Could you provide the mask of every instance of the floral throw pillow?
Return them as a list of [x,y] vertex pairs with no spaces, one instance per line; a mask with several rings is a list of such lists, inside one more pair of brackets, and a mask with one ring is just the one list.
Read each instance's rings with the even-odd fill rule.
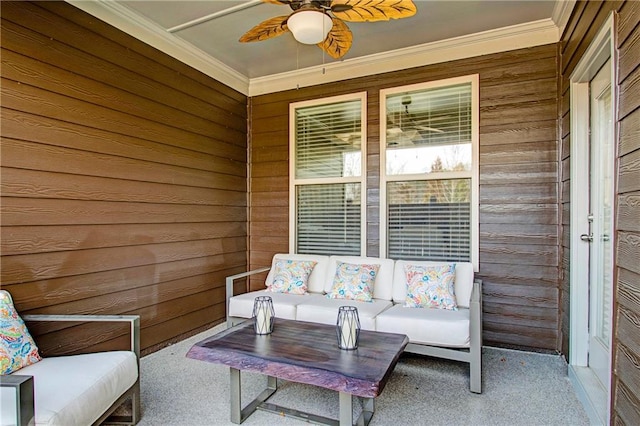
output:
[[10,294],[6,291],[0,289],[0,374],[4,375],[9,374],[29,365],[33,364],[41,360],[36,344],[30,335],[24,322],[18,314],[14,306]]
[[428,266],[406,265],[405,269],[407,284],[407,294],[404,307],[433,308],[452,310],[458,310],[454,290],[455,264],[447,264],[449,265]]
[[379,265],[371,264],[351,264],[342,262],[338,262],[331,292],[327,294],[327,297],[333,299],[344,299],[368,302],[372,302],[373,296],[374,282],[379,269]]
[[272,284],[268,286],[267,291],[279,293],[304,294],[307,292],[308,284],[307,286],[308,278],[317,262],[313,261],[290,260],[284,259],[276,259],[274,275]]

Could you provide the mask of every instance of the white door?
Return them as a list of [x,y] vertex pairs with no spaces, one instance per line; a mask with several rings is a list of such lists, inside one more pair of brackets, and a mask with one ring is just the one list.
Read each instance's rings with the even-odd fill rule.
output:
[[612,244],[614,224],[613,211],[615,198],[614,189],[614,151],[612,111],[610,61],[607,61],[591,81],[589,89],[590,105],[590,181],[589,190],[590,213],[588,219],[591,233],[580,237],[589,243],[589,326],[588,367],[592,369],[605,389],[609,389],[610,359],[611,309],[613,282],[613,248]]
[[614,239],[613,228],[615,213],[614,177],[615,173],[615,127],[616,105],[614,76],[611,70],[615,68],[614,17],[612,13],[592,41],[570,76],[570,123],[571,127],[570,148],[570,248],[569,252],[570,294],[569,377],[579,398],[593,424],[609,424],[611,393],[611,324],[614,265],[613,260]]

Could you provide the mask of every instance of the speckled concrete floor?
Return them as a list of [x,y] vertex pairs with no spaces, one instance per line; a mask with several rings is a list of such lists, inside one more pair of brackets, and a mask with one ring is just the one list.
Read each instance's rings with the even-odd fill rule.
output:
[[[402,356],[383,392],[375,401],[375,412],[370,425],[588,425],[589,421],[568,380],[566,362],[559,356],[490,348],[483,348],[483,394],[474,394],[469,391],[468,365],[461,363],[407,354]],[[229,418],[229,372],[227,367],[186,358],[185,354],[193,344],[223,329],[223,324],[212,329],[145,357],[141,361],[141,388],[142,418],[139,426],[169,425],[174,426],[231,425]],[[338,396],[336,392],[291,382],[279,382],[277,393],[271,398],[270,402],[328,417],[338,418]],[[242,425],[302,425],[306,422],[257,410]],[[243,404],[254,398],[265,385],[265,377],[252,373],[242,373],[242,392]],[[358,414],[361,409],[359,401],[354,397],[354,414]]]

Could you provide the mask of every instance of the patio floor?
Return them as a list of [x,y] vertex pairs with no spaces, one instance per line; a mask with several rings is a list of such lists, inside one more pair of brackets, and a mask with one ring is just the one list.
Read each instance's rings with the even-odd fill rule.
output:
[[[376,400],[375,412],[370,425],[589,425],[589,420],[567,377],[567,365],[561,356],[484,347],[483,352],[483,394],[476,394],[469,392],[468,364],[408,354],[402,356],[383,392]],[[224,329],[223,324],[141,359],[142,418],[139,425],[171,425],[175,426],[230,425],[229,414],[229,371],[227,367],[186,358],[185,354],[194,343]],[[338,394],[332,391],[290,382],[279,382],[277,392],[269,401],[299,410],[334,418],[338,418]],[[242,425],[306,424],[299,420],[256,411]],[[250,401],[264,388],[265,378],[257,374],[243,373],[242,390],[243,401]],[[359,402],[354,402],[354,413],[358,414],[361,409]]]

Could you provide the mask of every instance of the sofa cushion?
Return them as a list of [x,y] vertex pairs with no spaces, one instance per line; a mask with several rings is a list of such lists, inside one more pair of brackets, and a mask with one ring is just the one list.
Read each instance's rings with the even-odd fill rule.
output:
[[376,299],[392,300],[392,288],[394,265],[393,259],[386,259],[369,257],[349,256],[331,256],[329,260],[326,276],[330,278],[325,281],[324,292],[329,293],[332,291],[333,283],[333,277],[335,276],[338,266],[338,262],[354,264],[371,264],[380,265],[374,283],[373,294],[373,298]]
[[365,302],[371,302],[373,297],[373,288],[376,276],[379,269],[379,265],[373,264],[354,264],[343,262],[337,262],[336,274],[333,278],[333,286],[331,292],[327,293],[327,298],[355,300]]
[[[456,298],[457,306],[467,308],[469,307],[470,300],[473,287],[474,273],[472,264],[468,262],[455,262],[455,268],[454,291]],[[404,303],[407,293],[407,283],[405,269],[405,265],[431,266],[446,265],[451,262],[418,261],[398,260],[395,263],[395,267],[393,275],[393,301],[396,303]]]
[[306,301],[326,298],[321,294],[306,293],[302,295],[294,294],[269,292],[266,290],[259,290],[238,295],[231,298],[229,302],[229,311],[228,315],[232,317],[251,318],[253,310],[254,301],[257,296],[268,296],[272,298],[275,313],[275,317],[280,318],[294,320],[296,319],[296,309],[297,305]]
[[450,264],[446,265],[433,266],[419,265],[405,265],[405,269],[407,284],[407,293],[404,306],[415,308],[429,308],[457,310],[457,305],[454,292],[455,264]]
[[0,290],[0,374],[9,374],[29,365],[33,364],[41,360],[37,347],[24,322],[15,309],[10,293],[4,290]]
[[308,286],[308,277],[317,263],[316,261],[308,260],[276,259],[272,284],[266,288],[269,292],[298,294],[306,294]]
[[324,288],[327,274],[327,268],[329,261],[329,256],[319,255],[293,254],[286,254],[280,253],[273,256],[271,268],[267,276],[265,283],[267,287],[272,286],[276,272],[276,262],[280,259],[284,260],[309,261],[313,261],[317,262],[310,274],[307,283],[307,290],[312,293],[323,293],[325,292]]
[[358,314],[362,329],[375,331],[375,316],[392,306],[391,300],[373,299],[370,303],[351,300],[339,299],[329,299],[325,297],[319,298],[309,299],[309,301],[301,303],[297,306],[296,320],[312,322],[333,325],[337,323],[338,308],[341,306],[354,306],[358,308]]
[[114,351],[97,353],[45,358],[39,362],[24,368],[17,375],[34,375],[34,386],[36,414],[36,425],[89,425],[96,421],[113,403],[119,397],[135,383],[138,377],[138,366],[135,354],[130,351]]
[[470,331],[469,309],[464,308],[456,311],[437,309],[428,309],[410,308],[397,304],[381,313],[376,318],[376,331],[405,334],[409,337],[410,343],[414,343],[445,347],[461,348],[470,346]]

